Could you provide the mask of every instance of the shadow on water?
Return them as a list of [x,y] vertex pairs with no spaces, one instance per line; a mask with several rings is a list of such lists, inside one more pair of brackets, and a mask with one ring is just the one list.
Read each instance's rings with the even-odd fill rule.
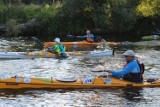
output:
[[15,89],[17,90],[12,89],[2,90],[1,88],[0,93],[0,97],[5,96],[7,97],[8,96],[16,97],[18,95],[26,95],[35,96],[37,94],[41,94],[46,92],[47,94],[48,92],[55,93],[59,93],[76,92],[85,92],[89,93],[94,91],[95,93],[103,95],[107,95],[107,93],[114,94],[118,96],[119,97],[121,97],[131,102],[140,102],[143,98],[143,88],[106,88],[98,89],[94,89],[90,88],[92,89]]
[[121,96],[127,100],[133,102],[141,102],[141,101],[143,98],[143,93],[142,95],[143,88],[127,88],[122,90],[124,91],[123,92]]

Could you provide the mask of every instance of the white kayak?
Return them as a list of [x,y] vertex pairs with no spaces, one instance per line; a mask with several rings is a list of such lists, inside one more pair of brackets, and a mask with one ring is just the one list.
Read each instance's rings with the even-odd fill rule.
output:
[[114,50],[104,49],[106,50],[95,50],[90,52],[89,55],[92,56],[107,56],[114,55]]
[[[29,53],[25,52],[0,52],[0,59],[20,59],[35,58],[50,58],[57,57],[57,55],[50,52],[42,51],[38,52],[27,52]],[[113,50],[105,49],[106,50],[102,50],[86,51],[82,51],[70,52],[66,52],[66,54],[68,57],[71,56],[106,56],[104,55],[109,56],[114,55],[114,51]]]
[[21,59],[28,58],[28,57],[24,55],[26,54],[23,54],[23,52],[18,53],[20,52],[0,52],[0,59]]

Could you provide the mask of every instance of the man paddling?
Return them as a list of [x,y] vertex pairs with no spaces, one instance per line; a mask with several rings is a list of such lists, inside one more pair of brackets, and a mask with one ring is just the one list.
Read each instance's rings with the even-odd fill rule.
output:
[[55,40],[55,45],[51,47],[49,47],[50,51],[53,53],[59,55],[57,56],[61,55],[59,56],[66,58],[65,49],[65,48],[60,42],[60,38],[55,38],[54,42]]
[[91,33],[88,29],[86,32],[87,35],[81,36],[77,36],[78,38],[82,38],[82,39],[86,38],[86,41],[90,42],[94,42],[94,35],[92,34]]
[[140,67],[137,60],[135,58],[135,54],[133,50],[128,50],[122,55],[124,55],[126,62],[126,64],[122,70],[117,71],[113,70],[111,71],[109,70],[114,77],[118,77],[119,78],[121,77],[125,80],[133,82],[138,82],[138,83],[143,81],[143,80]]

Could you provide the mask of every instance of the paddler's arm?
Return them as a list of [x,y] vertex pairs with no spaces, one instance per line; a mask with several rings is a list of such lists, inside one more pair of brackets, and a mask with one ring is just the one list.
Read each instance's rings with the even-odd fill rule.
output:
[[[87,38],[87,35],[83,35],[85,36],[76,36],[79,38]],[[92,34],[89,35],[91,36],[89,37],[94,38],[94,35]]]
[[134,63],[131,63],[127,64],[127,66],[122,70],[118,71],[112,70],[111,73],[113,76],[120,78],[120,77],[125,75],[131,72],[135,67]]
[[59,45],[59,47],[61,51],[61,53],[65,53],[65,51],[63,45]]
[[54,49],[56,47],[54,46],[52,46],[47,48],[51,49]]
[[94,35],[92,34],[89,35],[91,36],[89,37],[94,38]]
[[82,39],[87,37],[87,35],[83,35],[85,36],[77,36],[78,38],[82,38]]
[[52,47],[48,47],[49,51],[53,51],[55,47],[56,46],[50,46]]

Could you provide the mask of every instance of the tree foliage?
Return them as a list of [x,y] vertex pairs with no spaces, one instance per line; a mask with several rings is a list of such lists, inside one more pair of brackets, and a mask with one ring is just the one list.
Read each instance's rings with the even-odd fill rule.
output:
[[75,34],[84,34],[87,29],[90,29],[93,33],[98,34],[105,34],[110,35],[114,34],[121,35],[125,34],[128,35],[140,35],[149,34],[153,31],[160,28],[160,6],[157,4],[160,4],[160,0],[0,0],[0,23],[4,24],[11,19],[15,20],[17,22],[14,24],[19,24],[26,23],[34,19],[40,22],[40,25],[35,25],[36,30],[35,30],[38,35],[47,35],[47,37],[51,37],[54,35],[60,36],[58,35]]
[[160,5],[160,0],[141,0],[139,4],[138,4],[136,9],[137,13],[138,20],[137,25],[138,23],[137,27],[138,26],[137,28],[139,29],[136,29],[140,31],[138,32],[143,32],[145,34],[151,34],[152,32],[157,30],[160,29],[160,8],[159,3]]
[[158,15],[160,15],[160,8],[159,3],[160,5],[160,0],[141,0],[140,4],[137,6],[137,9],[138,13],[144,17],[150,17]]

